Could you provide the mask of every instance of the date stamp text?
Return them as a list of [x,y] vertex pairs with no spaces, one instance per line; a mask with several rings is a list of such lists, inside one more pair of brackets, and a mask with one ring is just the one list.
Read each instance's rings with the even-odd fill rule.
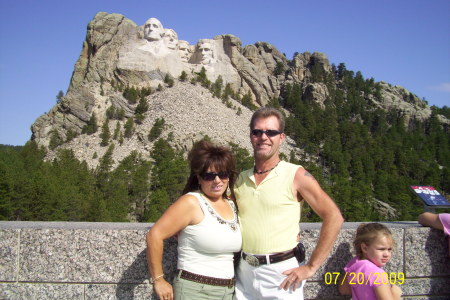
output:
[[402,285],[405,281],[405,277],[403,272],[394,272],[390,273],[380,272],[375,272],[367,274],[359,272],[347,272],[343,273],[339,272],[327,272],[324,276],[324,280],[326,285],[335,284],[344,284],[347,279],[350,285],[366,285],[372,282],[376,285],[384,285],[389,284],[393,285],[395,284]]

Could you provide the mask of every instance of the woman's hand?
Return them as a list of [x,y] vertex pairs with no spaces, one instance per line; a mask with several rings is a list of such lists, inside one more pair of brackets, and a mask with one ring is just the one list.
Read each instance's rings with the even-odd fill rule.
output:
[[153,286],[156,293],[161,300],[173,300],[174,298],[173,288],[164,278],[160,278],[154,282]]

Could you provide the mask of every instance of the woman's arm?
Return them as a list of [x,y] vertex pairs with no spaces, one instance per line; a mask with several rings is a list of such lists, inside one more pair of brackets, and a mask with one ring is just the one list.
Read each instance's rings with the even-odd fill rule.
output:
[[184,195],[171,205],[149,231],[146,236],[147,250],[146,250],[149,273],[154,282],[154,287],[155,291],[160,298],[169,297],[168,299],[172,299],[173,295],[172,287],[163,277],[162,259],[163,253],[163,244],[164,240],[176,234],[190,224],[195,224],[200,222],[203,218],[203,213],[195,197],[190,195]]

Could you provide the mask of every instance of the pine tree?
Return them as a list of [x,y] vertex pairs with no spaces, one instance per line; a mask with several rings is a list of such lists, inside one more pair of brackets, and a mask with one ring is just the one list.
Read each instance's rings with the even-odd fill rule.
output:
[[275,75],[277,76],[283,74],[285,70],[284,68],[284,64],[281,62],[277,62],[274,72]]
[[63,97],[64,97],[64,92],[61,90],[60,90],[57,95],[56,97],[57,101],[57,103],[60,103],[61,102]]
[[183,82],[185,82],[187,79],[187,73],[183,70],[180,76],[179,75],[179,80]]
[[157,118],[154,123],[149,133],[148,137],[149,141],[153,142],[155,140],[160,137],[161,134],[165,124],[165,122],[164,118]]
[[219,75],[215,82],[211,85],[211,92],[212,92],[214,97],[218,98],[222,97],[221,96],[223,85],[223,80],[221,75]]
[[120,122],[118,121],[117,120],[116,125],[113,135],[113,138],[114,140],[118,140],[120,132]]
[[49,143],[49,149],[54,150],[54,149],[62,144],[63,144],[63,140],[59,134],[57,130],[53,130],[51,134],[50,140]]
[[234,92],[232,88],[230,83],[227,83],[225,87],[221,97],[222,97],[223,100],[228,100],[230,96],[234,98]]
[[127,121],[124,126],[124,137],[129,139],[130,138],[131,138],[134,132],[134,120],[132,118],[128,118]]
[[90,135],[96,132],[97,132],[98,128],[96,114],[94,113],[92,113],[91,117],[87,124],[83,127],[82,132],[82,133],[86,133],[86,134]]
[[102,131],[100,135],[100,137],[102,140],[100,145],[103,146],[103,147],[108,145],[110,140],[111,136],[109,128],[109,123],[108,119],[106,119],[102,127]]
[[173,87],[174,83],[174,81],[172,77],[171,77],[169,73],[168,73],[165,75],[164,82],[165,83],[169,86],[167,87]]

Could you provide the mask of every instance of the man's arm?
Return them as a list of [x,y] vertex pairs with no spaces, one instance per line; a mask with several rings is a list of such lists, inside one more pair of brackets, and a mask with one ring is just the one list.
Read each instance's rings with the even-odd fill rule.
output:
[[339,232],[342,224],[344,220],[338,208],[332,199],[326,194],[312,175],[303,168],[299,168],[295,174],[293,186],[294,191],[298,196],[299,200],[305,200],[314,211],[323,221],[318,242],[307,264],[303,266],[283,272],[287,277],[280,286],[281,288],[288,289],[292,284],[294,289],[303,280],[312,277],[328,256]]

